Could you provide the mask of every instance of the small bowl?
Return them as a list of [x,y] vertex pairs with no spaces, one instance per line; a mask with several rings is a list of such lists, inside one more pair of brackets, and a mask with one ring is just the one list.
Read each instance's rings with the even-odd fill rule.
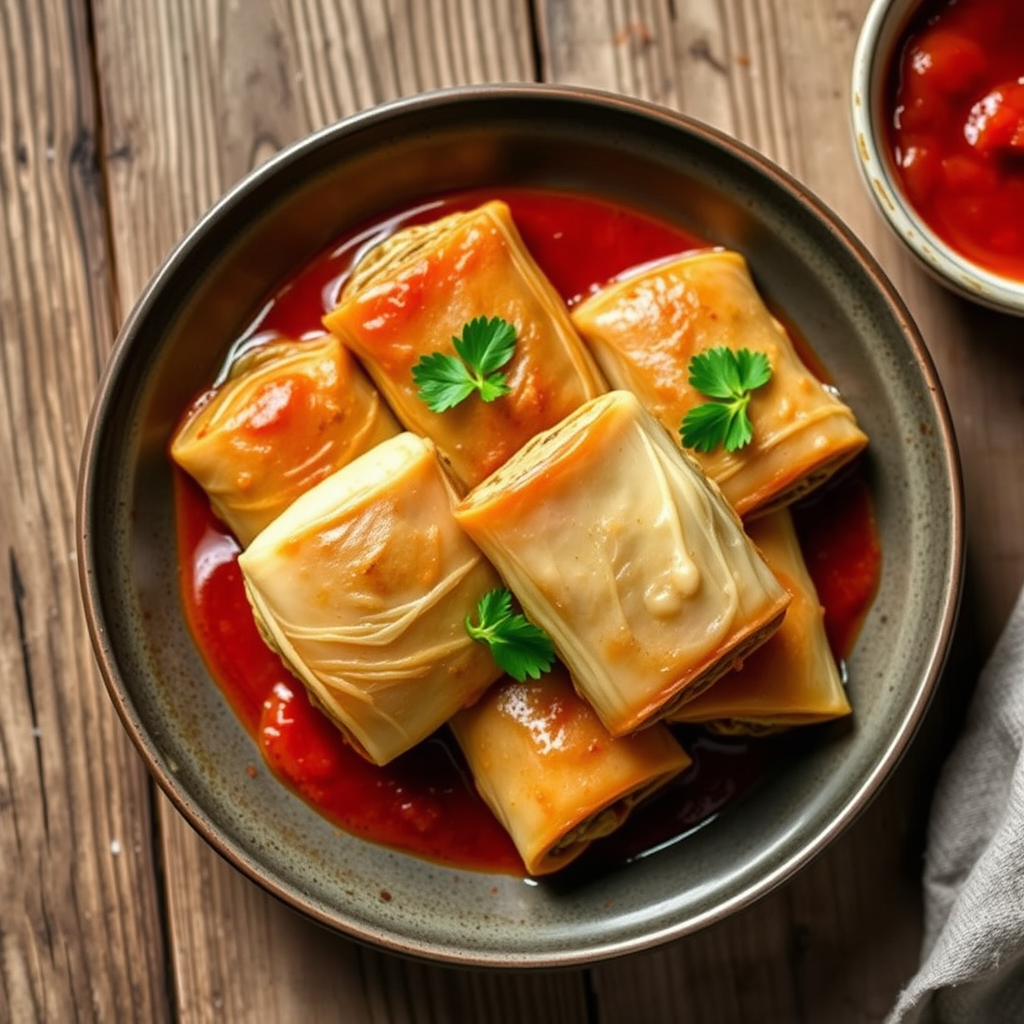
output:
[[887,76],[906,27],[923,0],[873,0],[862,26],[853,62],[851,100],[851,112],[855,155],[869,192],[888,224],[909,250],[936,279],[955,292],[978,303],[1005,313],[1024,316],[1024,282],[996,274],[967,258],[938,237],[919,214],[903,192],[894,170],[886,141],[885,115],[885,93]]
[[[781,884],[839,834],[875,794],[910,742],[938,678],[954,624],[960,591],[963,535],[960,470],[950,419],[930,357],[902,303],[867,252],[822,204],[776,166],[722,134],[677,114],[633,100],[579,89],[518,85],[447,90],[381,106],[321,131],[278,155],[237,186],[192,229],[155,275],[122,328],[94,404],[81,464],[77,529],[81,585],[92,641],[112,701],[148,767],[182,814],[215,849],[268,891],[332,929],[402,954],[466,966],[539,967],[577,965],[654,946],[722,919]],[[865,461],[883,552],[880,586],[848,663],[854,719],[839,730],[829,730],[742,801],[672,846],[581,879],[529,882],[511,876],[456,870],[345,835],[263,769],[258,749],[223,699],[189,633],[179,590],[169,438],[186,404],[212,381],[230,343],[280,285],[347,229],[440,192],[517,186],[571,189],[624,203],[745,254],[762,291],[810,343],[872,437]]]

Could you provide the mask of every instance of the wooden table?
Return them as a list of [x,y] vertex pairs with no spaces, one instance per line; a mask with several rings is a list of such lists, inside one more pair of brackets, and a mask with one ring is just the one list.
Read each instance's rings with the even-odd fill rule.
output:
[[[953,298],[914,266],[878,218],[858,177],[849,141],[848,71],[868,0],[63,0],[6,0],[0,9],[0,526],[4,557],[0,618],[0,1021],[371,1022],[803,1022],[854,1024],[880,1020],[916,964],[920,929],[919,874],[930,790],[975,678],[1008,614],[1023,576],[1024,377],[1018,369],[1024,325]],[[120,322],[167,250],[226,188],[283,145],[333,120],[394,97],[452,83],[535,79],[592,85],[657,101],[722,127],[781,163],[828,202],[876,254],[909,304],[930,346],[950,401],[963,454],[968,511],[968,575],[963,610],[949,669],[918,740],[880,796],[844,835],[786,886],[724,923],[659,949],[583,970],[521,974],[449,969],[405,961],[327,933],[273,900],[218,858],[154,789],[112,710],[94,663],[79,602],[73,517],[79,448],[95,386]]]

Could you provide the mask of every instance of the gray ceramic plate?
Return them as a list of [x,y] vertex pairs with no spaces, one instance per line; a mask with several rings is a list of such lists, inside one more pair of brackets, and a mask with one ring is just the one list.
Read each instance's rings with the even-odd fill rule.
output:
[[[532,966],[575,964],[646,948],[718,920],[782,883],[840,832],[877,790],[912,737],[936,681],[955,619],[962,559],[961,484],[951,425],[931,362],[902,304],[865,251],[821,204],[769,162],[702,125],[638,102],[576,90],[514,85],[446,91],[377,108],[314,135],[263,166],[225,197],[188,235],[156,275],[123,328],[100,390],[83,455],[79,507],[80,577],[93,640],[114,705],[155,777],[191,824],[233,864],[282,899],[344,933],[400,952],[462,964]],[[245,770],[260,757],[210,678],[183,621],[177,582],[168,438],[185,405],[212,380],[229,344],[278,285],[348,227],[428,194],[480,185],[558,186],[622,200],[747,255],[760,287],[810,341],[873,439],[866,461],[885,553],[880,588],[849,664],[855,725],[825,737],[758,792],[681,842],[636,862],[568,884],[543,883],[448,869],[343,835],[263,771],[255,781]]]

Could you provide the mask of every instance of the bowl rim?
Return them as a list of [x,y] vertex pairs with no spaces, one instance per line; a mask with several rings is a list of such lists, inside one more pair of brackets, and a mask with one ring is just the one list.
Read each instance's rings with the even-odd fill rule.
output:
[[935,233],[904,194],[893,172],[887,148],[881,140],[882,91],[895,47],[916,8],[928,0],[873,0],[860,30],[852,64],[850,102],[852,138],[855,160],[866,188],[890,228],[932,276],[960,295],[999,311],[1024,317],[1024,282],[998,274],[976,263],[956,250]]
[[[908,748],[930,704],[946,660],[959,611],[964,567],[964,502],[961,465],[951,415],[931,355],[901,297],[867,248],[819,198],[789,173],[751,147],[693,117],[654,103],[588,87],[525,83],[453,86],[398,98],[351,115],[295,141],[236,183],[175,244],[148,282],[125,319],[100,378],[84,437],[77,489],[77,543],[79,582],[92,646],[110,698],[128,734],[158,784],[184,818],[217,853],[270,894],[336,932],[397,954],[464,967],[523,968],[577,967],[648,949],[718,922],[767,895],[823,851],[868,805]],[[711,908],[636,938],[591,940],[584,947],[510,957],[494,950],[466,951],[428,943],[346,918],[340,911],[324,909],[259,864],[183,791],[154,747],[122,676],[107,636],[90,540],[97,457],[96,445],[111,397],[139,325],[145,321],[167,281],[177,275],[197,242],[244,197],[306,153],[369,125],[438,104],[458,104],[467,99],[512,98],[523,96],[613,107],[700,137],[777,184],[807,207],[851,251],[881,294],[897,322],[930,391],[942,449],[947,455],[951,493],[949,585],[943,594],[937,634],[930,638],[926,661],[919,672],[916,697],[870,769],[823,829],[763,875]]]

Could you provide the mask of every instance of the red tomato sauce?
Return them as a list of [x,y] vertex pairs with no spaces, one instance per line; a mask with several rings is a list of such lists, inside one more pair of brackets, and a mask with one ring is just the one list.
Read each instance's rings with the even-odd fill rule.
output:
[[909,200],[936,234],[964,256],[995,273],[1024,281],[1024,18],[1019,0],[930,0],[922,5],[905,30],[890,72],[886,101],[890,151],[897,175]]
[[[204,494],[183,472],[175,471],[175,491],[181,595],[188,624],[213,676],[274,774],[345,832],[432,860],[470,869],[522,875],[525,871],[510,838],[479,797],[460,751],[444,729],[385,767],[374,766],[357,754],[260,638],[246,599],[237,559],[239,544],[213,513]],[[530,192],[503,193],[529,249],[570,305],[633,265],[703,246],[700,240],[616,206],[586,198]],[[679,727],[678,734],[694,763],[648,807],[640,807],[619,832],[595,844],[581,865],[629,860],[684,837],[748,792],[789,757],[796,756],[814,729],[771,737],[713,737],[694,727]],[[855,472],[830,488],[812,514],[797,520],[809,566],[827,610],[831,641],[838,659],[847,655],[877,585],[879,554],[867,488]],[[234,348],[272,337],[301,338],[323,333],[319,318],[334,305],[339,286],[367,242],[401,225],[475,205],[489,196],[466,194],[422,207],[355,234],[312,263],[276,294]],[[835,530],[818,526],[824,519],[841,523]]]
[[826,486],[793,509],[794,520],[806,564],[825,612],[825,628],[832,650],[841,658],[847,656],[852,649],[864,616],[876,591],[881,568],[881,553],[869,490],[862,476],[855,474],[831,486]]

